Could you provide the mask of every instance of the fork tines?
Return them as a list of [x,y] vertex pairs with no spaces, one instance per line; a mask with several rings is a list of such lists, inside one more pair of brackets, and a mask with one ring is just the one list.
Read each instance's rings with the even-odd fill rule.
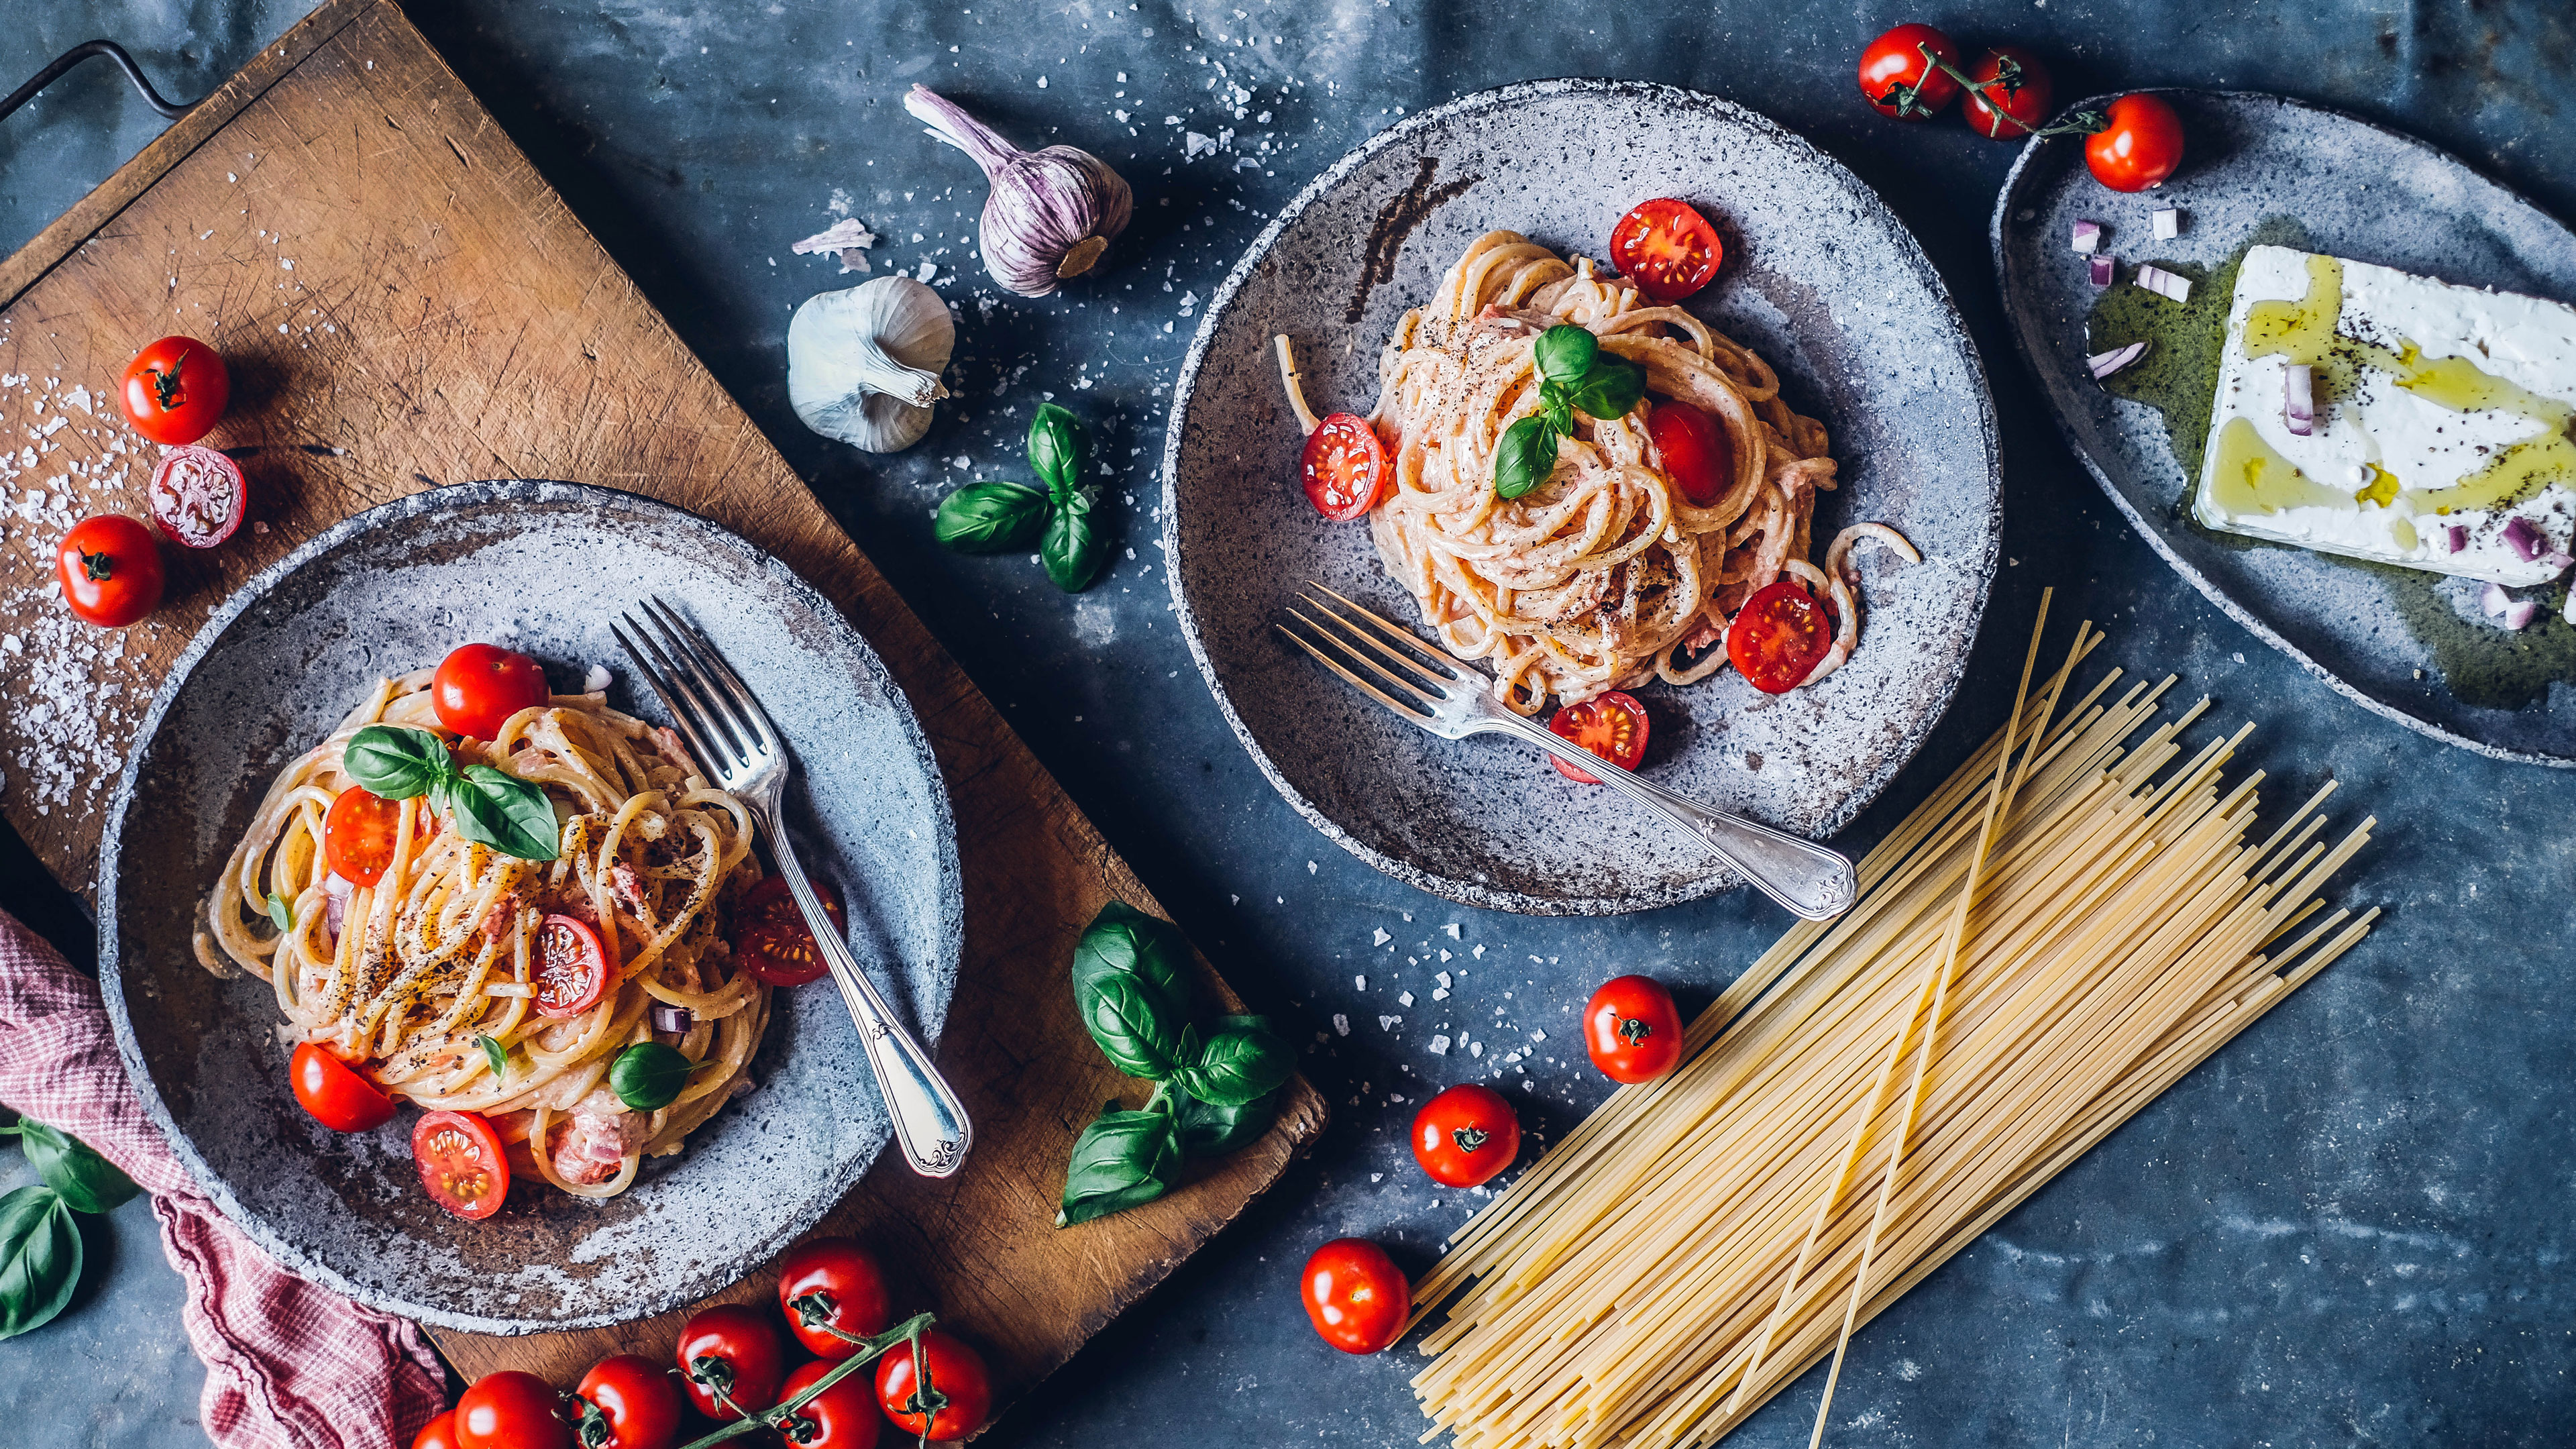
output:
[[[1325,586],[1312,582],[1296,601],[1312,614],[1292,606],[1282,612],[1305,627],[1304,632],[1277,621],[1274,627],[1346,681],[1398,712],[1413,716],[1429,715],[1433,706],[1452,697],[1457,687],[1475,688],[1469,678],[1411,633]],[[1358,665],[1397,693],[1392,694],[1346,667],[1344,661]]]
[[648,597],[639,607],[642,618],[623,613],[610,627],[697,756],[721,777],[756,767],[776,752],[776,736],[759,704],[706,637],[657,597]]

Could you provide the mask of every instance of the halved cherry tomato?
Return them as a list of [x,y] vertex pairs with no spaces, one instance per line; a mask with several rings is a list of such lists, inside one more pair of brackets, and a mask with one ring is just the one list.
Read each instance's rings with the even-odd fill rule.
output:
[[1482,1085],[1467,1083],[1448,1088],[1422,1105],[1412,1127],[1412,1146],[1418,1161],[1431,1178],[1447,1186],[1466,1188],[1482,1185],[1509,1167],[1519,1151],[1520,1131],[1514,1109],[1500,1094]]
[[149,614],[161,600],[164,588],[164,569],[152,531],[134,518],[115,514],[92,517],[76,525],[56,547],[56,573],[67,608],[83,621],[104,627],[123,627]]
[[[735,917],[734,955],[755,978],[776,986],[796,986],[822,978],[828,968],[784,877],[772,876],[763,879],[744,895]],[[837,892],[826,881],[809,876],[808,880],[836,931],[846,929],[842,908]]]
[[496,739],[504,723],[520,709],[544,705],[550,696],[541,666],[530,656],[475,642],[452,650],[439,665],[433,680],[433,703],[441,724],[463,736],[486,741]]
[[[581,1381],[574,1399],[564,1406],[575,1422],[575,1437],[584,1449],[669,1449],[676,1442],[684,1407],[683,1395],[668,1373],[651,1360],[636,1354],[619,1354],[600,1361]],[[596,1431],[586,1427],[594,1418],[599,1422]]]
[[219,354],[208,345],[183,335],[159,338],[138,352],[125,371],[119,393],[124,416],[135,430],[155,442],[174,446],[192,443],[209,432],[225,410],[229,395],[228,372]]
[[1723,259],[1723,245],[1713,226],[1690,204],[1670,197],[1641,202],[1622,218],[1611,234],[1609,250],[1613,265],[1651,300],[1666,303],[1677,301],[1703,289],[1715,277]]
[[324,851],[333,873],[354,886],[376,886],[393,860],[402,804],[382,799],[362,787],[352,786],[340,793],[324,816]]
[[451,1408],[436,1415],[418,1432],[411,1444],[411,1449],[460,1449],[455,1434],[455,1413]]
[[[780,1262],[779,1301],[791,1333],[807,1349],[826,1360],[841,1360],[857,1352],[859,1346],[827,1330],[862,1338],[886,1331],[893,1319],[890,1293],[879,1261],[852,1238],[834,1237],[810,1240],[791,1249]],[[799,1307],[814,1307],[825,1326],[808,1325]]]
[[2170,104],[2155,95],[2133,94],[2114,100],[2106,110],[2107,126],[2086,139],[2085,151],[2088,168],[2101,185],[2119,192],[2138,192],[2158,186],[2178,168],[2185,148],[2180,119]]
[[887,1417],[906,1434],[917,1438],[925,1434],[933,1441],[963,1440],[983,1426],[991,1408],[991,1388],[986,1364],[970,1346],[952,1336],[934,1329],[925,1331],[919,1338],[931,1394],[946,1399],[944,1407],[924,1402],[918,1397],[920,1386],[910,1342],[895,1344],[880,1360],[876,1381],[877,1400]]
[[1673,997],[1660,984],[1643,975],[1624,975],[1608,981],[1593,994],[1584,1010],[1584,1037],[1591,1060],[1606,1075],[1623,1084],[1643,1083],[1664,1075],[1680,1060],[1684,1033]]
[[765,1411],[778,1403],[784,1371],[784,1348],[777,1330],[765,1315],[745,1305],[722,1305],[697,1314],[686,1323],[677,1345],[677,1359],[691,1403],[702,1413],[725,1421]]
[[1386,492],[1391,473],[1384,445],[1366,420],[1348,412],[1327,415],[1306,439],[1301,457],[1300,476],[1307,497],[1321,515],[1335,521],[1348,521],[1364,516]]
[[1308,1259],[1302,1274],[1302,1299],[1316,1331],[1331,1346],[1350,1354],[1372,1354],[1391,1346],[1399,1338],[1411,1306],[1408,1278],[1376,1243],[1357,1238],[1339,1238],[1323,1244]]
[[[874,1449],[885,1421],[862,1373],[854,1371],[799,1408],[781,1431],[788,1444],[798,1449]],[[780,1391],[780,1402],[793,1398],[832,1370],[833,1360],[818,1359],[802,1365],[788,1376]]]
[[1825,611],[1795,579],[1781,579],[1758,591],[1741,607],[1729,625],[1726,641],[1729,660],[1756,688],[1769,693],[1785,693],[1804,681],[1831,646],[1833,627]]
[[334,1056],[312,1042],[299,1043],[290,1057],[290,1081],[299,1104],[320,1123],[338,1132],[366,1132],[392,1118],[395,1108],[390,1097]]
[[534,1001],[539,1015],[552,1019],[577,1016],[597,1005],[607,989],[611,975],[600,936],[587,924],[569,915],[549,914],[542,919],[535,941],[535,959],[531,967],[537,993]]
[[1686,402],[1658,400],[1652,405],[1647,431],[1663,461],[1665,471],[1691,505],[1704,508],[1717,502],[1732,485],[1732,455],[1722,426],[1708,413]]
[[461,1395],[455,1411],[455,1435],[459,1449],[572,1449],[574,1438],[570,1427],[557,1413],[557,1393],[550,1384],[530,1372],[505,1369],[483,1377]]
[[[1643,758],[1649,734],[1649,719],[1641,704],[1629,694],[1614,690],[1588,700],[1559,708],[1547,723],[1550,731],[1623,768],[1634,770]],[[1581,784],[1597,785],[1602,782],[1596,777],[1552,755],[1549,761],[1567,778]]]
[[414,1126],[412,1145],[422,1184],[439,1207],[456,1216],[470,1220],[486,1219],[498,1211],[507,1197],[511,1178],[504,1147],[490,1123],[480,1113],[443,1111],[425,1114]]
[[213,548],[225,542],[238,528],[248,507],[247,485],[240,466],[222,452],[194,444],[167,449],[150,476],[147,496],[154,519],[164,536],[187,548]]
[[1960,86],[1947,72],[1926,61],[1923,48],[1954,67],[1960,58],[1956,44],[1943,32],[1928,24],[1912,23],[1898,25],[1880,35],[1865,48],[1858,69],[1859,86],[1874,109],[1884,116],[1909,121],[1928,119],[1948,106],[1959,95]]
[[1965,89],[1962,112],[1971,129],[1990,138],[2012,140],[2024,139],[2043,124],[2052,105],[2053,84],[2049,70],[2036,54],[2024,47],[2009,44],[1989,48],[1967,73],[1977,84]]

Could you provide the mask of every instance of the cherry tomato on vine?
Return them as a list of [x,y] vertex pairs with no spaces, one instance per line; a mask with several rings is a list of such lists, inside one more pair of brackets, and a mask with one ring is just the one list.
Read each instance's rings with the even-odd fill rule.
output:
[[2106,110],[2107,126],[2085,139],[2087,168],[2104,187],[2121,192],[2138,192],[2158,186],[2178,169],[2185,148],[2180,119],[2170,104],[2153,94],[2132,94],[2115,99]]
[[83,621],[104,627],[124,627],[148,615],[160,603],[164,588],[164,569],[151,529],[133,518],[115,514],[92,517],[74,526],[57,547],[56,573],[67,607]]
[[504,723],[520,709],[545,705],[550,696],[541,665],[529,656],[482,643],[470,643],[451,651],[437,668],[433,680],[433,701],[440,724],[462,736],[485,741],[496,739]]
[[411,1444],[411,1449],[459,1449],[455,1428],[455,1412],[451,1409],[443,1411],[429,1420],[416,1435]]
[[[794,1449],[874,1449],[885,1422],[863,1372],[852,1372],[798,1409],[781,1433]],[[810,1387],[834,1368],[833,1360],[817,1359],[801,1366],[788,1376],[779,1394],[782,1403]]]
[[1927,24],[1907,23],[1884,32],[1865,48],[1858,69],[1859,86],[1871,105],[1882,115],[1906,121],[1925,120],[1945,109],[1959,94],[1959,85],[1949,74],[1925,60],[1924,49],[1953,67],[1960,61],[1956,44],[1941,30]]
[[1392,475],[1384,445],[1366,419],[1350,413],[1335,413],[1323,418],[1305,441],[1300,460],[1300,477],[1307,497],[1321,515],[1333,521],[1349,521],[1364,516],[1386,492]]
[[896,1344],[880,1359],[876,1380],[877,1401],[887,1417],[908,1436],[921,1437],[926,1422],[928,1438],[938,1442],[965,1439],[983,1425],[991,1409],[991,1388],[986,1364],[972,1348],[952,1336],[934,1329],[925,1331],[920,1338],[922,1357],[927,1365],[930,1391],[948,1401],[932,1415],[918,1399],[919,1381],[910,1342]]
[[1609,250],[1613,265],[1651,300],[1661,303],[1675,302],[1696,293],[1713,280],[1723,260],[1723,245],[1712,224],[1690,204],[1670,197],[1641,202],[1623,217],[1611,234]]
[[690,1402],[704,1415],[728,1421],[764,1411],[777,1404],[784,1371],[784,1346],[779,1334],[766,1315],[746,1305],[723,1305],[703,1311],[686,1322],[675,1351]]
[[572,1429],[557,1413],[557,1395],[553,1387],[530,1372],[505,1369],[485,1376],[464,1392],[454,1411],[454,1432],[458,1449],[573,1449]]
[[1832,645],[1833,628],[1822,606],[1794,579],[1780,579],[1753,594],[1730,621],[1726,641],[1730,662],[1758,689],[1768,693],[1784,693],[1803,682]]
[[531,968],[536,987],[535,1005],[539,1016],[554,1018],[573,1017],[594,1008],[608,989],[611,975],[601,938],[591,926],[572,916],[551,913],[542,919],[535,941],[535,959]]
[[1723,427],[1706,411],[1685,402],[1659,400],[1652,405],[1647,428],[1666,472],[1691,505],[1704,508],[1717,502],[1731,488],[1733,459]]
[[[668,1373],[640,1354],[619,1354],[600,1361],[581,1381],[574,1400],[564,1406],[574,1419],[577,1441],[586,1449],[670,1449],[677,1441],[684,1405],[683,1395]],[[587,1427],[594,1418],[599,1422],[596,1430]]]
[[[791,1334],[808,1350],[826,1360],[840,1360],[858,1352],[858,1346],[827,1330],[865,1339],[886,1330],[893,1321],[891,1298],[883,1272],[875,1257],[849,1237],[812,1239],[795,1247],[780,1261],[779,1301]],[[824,1326],[808,1326],[799,1306],[816,1308]]]
[[213,548],[230,539],[248,510],[248,487],[241,469],[227,454],[194,444],[167,449],[150,476],[146,495],[155,521],[163,535],[184,548]]
[[440,1208],[463,1219],[477,1220],[493,1216],[507,1198],[511,1177],[505,1149],[492,1125],[478,1113],[439,1110],[422,1116],[413,1129],[412,1144],[417,1168],[426,1190]]
[[395,1105],[387,1094],[315,1043],[300,1043],[290,1056],[290,1080],[298,1103],[315,1119],[336,1132],[369,1131],[393,1117]]
[[362,787],[351,786],[335,798],[324,819],[324,853],[333,873],[354,886],[375,886],[391,865],[403,804],[382,799]]
[[1434,1180],[1448,1186],[1464,1188],[1482,1185],[1510,1166],[1520,1146],[1520,1129],[1513,1107],[1498,1093],[1479,1084],[1467,1083],[1450,1087],[1423,1104],[1412,1125],[1412,1147],[1419,1163]]
[[1301,1297],[1316,1331],[1330,1346],[1350,1354],[1374,1354],[1396,1343],[1411,1307],[1409,1280],[1377,1244],[1361,1238],[1339,1238],[1323,1244],[1308,1259],[1302,1274]]
[[[1616,689],[1582,702],[1560,707],[1548,721],[1548,730],[1577,744],[1598,757],[1632,771],[1642,762],[1649,734],[1649,719],[1641,704],[1630,695]],[[1599,785],[1600,779],[1552,755],[1549,761],[1567,778],[1581,784]]]
[[1631,974],[1611,979],[1593,994],[1584,1011],[1584,1037],[1591,1060],[1606,1075],[1623,1084],[1639,1084],[1665,1075],[1680,1061],[1684,1031],[1671,993],[1648,977]]
[[[775,986],[796,986],[822,978],[828,968],[784,877],[767,876],[745,894],[735,913],[734,951],[737,960],[756,978]],[[836,931],[844,928],[843,908],[836,890],[825,880],[810,875],[807,880]]]
[[2049,71],[2037,55],[2024,47],[2009,44],[1989,48],[1967,73],[1977,84],[1965,89],[1962,112],[1971,129],[1992,139],[2013,140],[2025,138],[2044,124],[2053,100],[2053,84]]
[[209,345],[183,335],[160,338],[140,350],[127,366],[119,388],[120,405],[129,424],[151,441],[173,446],[192,443],[209,432],[222,415],[229,398],[229,375],[220,355]]

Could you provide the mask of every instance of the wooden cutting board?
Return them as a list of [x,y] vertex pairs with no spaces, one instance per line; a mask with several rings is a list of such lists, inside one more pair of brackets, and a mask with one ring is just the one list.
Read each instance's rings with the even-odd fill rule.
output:
[[[976,1122],[975,1155],[951,1181],[916,1179],[890,1154],[824,1226],[868,1240],[905,1276],[906,1308],[925,1305],[988,1352],[1005,1401],[1042,1377],[1270,1186],[1329,1115],[1302,1077],[1291,1083],[1273,1131],[1160,1202],[1063,1233],[1051,1227],[1069,1142],[1106,1099],[1141,1089],[1106,1064],[1073,1017],[1066,968],[1077,933],[1111,897],[1156,910],[1144,887],[391,0],[329,0],[0,268],[0,800],[0,810],[65,886],[92,896],[103,813],[151,693],[211,606],[305,537],[363,508],[446,482],[514,476],[574,479],[646,493],[711,518],[779,556],[838,603],[881,654],[919,713],[952,793],[967,895],[965,955],[939,1058]],[[213,342],[231,363],[234,401],[210,443],[236,453],[254,483],[254,524],[207,557],[169,549],[170,594],[157,616],[119,634],[74,623],[52,593],[51,548],[73,521],[96,512],[140,513],[154,449],[116,421],[113,387],[134,348],[171,331]],[[569,1384],[607,1352],[668,1353],[684,1314],[615,1329],[510,1340],[441,1332],[438,1342],[468,1378],[509,1365]],[[722,1298],[760,1298],[774,1285],[765,1267]],[[1202,961],[1209,991],[1233,1009],[1239,1000]]]

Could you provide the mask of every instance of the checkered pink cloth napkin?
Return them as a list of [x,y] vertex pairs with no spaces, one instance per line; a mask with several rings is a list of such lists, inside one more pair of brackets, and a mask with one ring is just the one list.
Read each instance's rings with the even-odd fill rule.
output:
[[437,1361],[417,1325],[369,1309],[287,1273],[244,1238],[199,1191],[134,1096],[96,986],[6,911],[0,911],[0,1103],[75,1135],[115,1163],[152,1194],[167,1257],[187,1282],[184,1327],[208,1374],[200,1404],[201,1424],[220,1449],[406,1449],[417,1430],[443,1407],[444,1379]]

